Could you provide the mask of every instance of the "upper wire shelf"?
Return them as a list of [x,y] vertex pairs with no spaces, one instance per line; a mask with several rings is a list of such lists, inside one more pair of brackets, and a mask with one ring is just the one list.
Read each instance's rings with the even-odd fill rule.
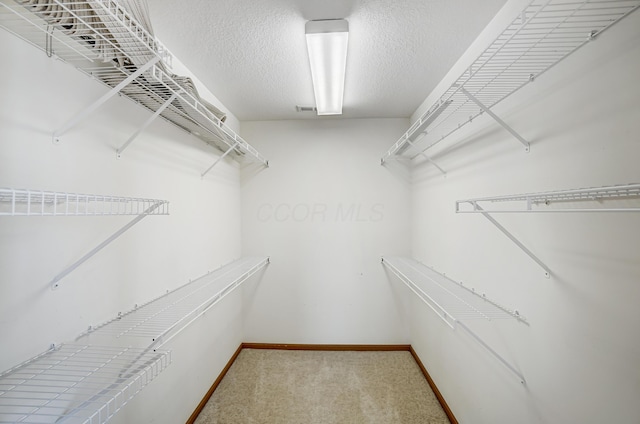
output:
[[400,138],[381,158],[382,163],[394,156],[401,155],[414,159],[436,145],[486,111],[522,142],[528,151],[528,142],[516,133],[489,110],[496,105],[538,77],[617,22],[640,7],[640,0],[533,0],[512,22],[471,64],[443,94]]
[[116,215],[169,215],[169,202],[165,200],[72,193],[22,189],[0,188],[0,216],[93,216]]
[[0,374],[0,423],[46,423],[63,422],[73,424],[104,424],[135,395],[171,363],[170,352],[124,347],[92,346],[77,344],[63,344]]
[[116,87],[132,76],[138,69],[146,69],[119,90],[135,102],[160,115],[168,121],[223,151],[232,150],[238,156],[245,157],[268,166],[268,161],[254,148],[224,123],[224,118],[209,104],[198,96],[193,81],[188,78],[173,74],[170,69],[171,53],[139,23],[116,0],[50,0],[46,2],[31,0],[0,0],[0,26],[47,53],[68,62],[111,88]]
[[249,257],[237,260],[203,276],[147,303],[136,307],[103,324],[96,326],[80,336],[77,340],[88,338],[92,340],[105,341],[122,340],[118,343],[131,343],[133,338],[142,339],[144,345],[156,347],[160,347],[176,335],[189,324],[199,317],[238,287],[251,276],[269,263],[269,257],[263,257],[257,258]]
[[[522,212],[531,213],[568,212],[640,212],[640,184],[628,184],[622,185],[544,192],[460,200],[456,201],[456,213],[518,213]],[[615,204],[615,206],[605,206],[605,202]]]

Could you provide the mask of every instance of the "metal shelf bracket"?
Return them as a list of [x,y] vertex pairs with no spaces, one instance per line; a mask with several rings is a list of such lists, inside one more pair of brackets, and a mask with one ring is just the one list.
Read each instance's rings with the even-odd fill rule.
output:
[[55,276],[50,283],[52,289],[59,288],[60,280],[72,272],[89,259],[120,236],[121,235],[166,202],[160,201],[150,206],[140,214],[101,243],[78,260]]
[[[434,161],[425,153],[421,151],[420,153],[419,151],[419,155],[423,156],[425,160],[437,168],[443,175],[446,179],[447,172]],[[410,145],[410,148],[416,148],[415,144],[407,138],[406,142]]]
[[550,278],[551,271],[538,257],[525,246],[503,226],[499,223],[486,211],[479,205],[475,201],[473,204],[475,209],[479,212],[506,236],[517,246],[535,262],[544,270],[546,278]]
[[515,137],[518,141],[524,145],[526,153],[530,151],[530,146],[529,142],[525,139],[505,122],[474,96],[470,93],[463,87],[461,87],[461,92],[465,94],[468,98],[496,121],[500,125],[504,128]]
[[90,105],[82,110],[76,115],[69,120],[61,127],[53,133],[53,140],[54,144],[58,144],[61,136],[83,119],[87,117],[91,113],[97,109],[115,95],[119,93],[122,89],[157,63],[160,59],[160,57],[154,57],[154,58],[138,69]]
[[178,94],[176,93],[171,96],[160,108],[140,126],[140,128],[133,133],[129,138],[121,147],[116,150],[117,158],[120,159],[123,152],[135,139],[139,134],[143,131],[164,111],[176,98]]
[[212,169],[230,153],[240,144],[237,141],[227,150],[209,167],[201,174],[201,178],[205,178],[203,177]]

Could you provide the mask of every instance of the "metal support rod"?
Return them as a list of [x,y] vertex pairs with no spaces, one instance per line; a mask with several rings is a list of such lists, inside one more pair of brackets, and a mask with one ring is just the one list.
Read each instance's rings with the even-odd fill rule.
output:
[[493,224],[514,243],[532,259],[545,271],[545,277],[549,278],[551,273],[550,269],[534,254],[520,242],[507,230],[500,224],[487,212],[479,205],[475,201],[473,204],[476,209],[486,218]]
[[[424,157],[427,161],[433,165],[446,177],[447,173],[435,162],[427,155],[422,151],[421,150],[418,154]],[[408,139],[406,141],[412,148],[416,147],[414,143]]]
[[159,202],[152,205],[135,218],[112,235],[78,260],[54,277],[50,283],[53,289],[58,288],[60,280],[69,274],[117,238],[145,217],[164,203],[163,202]]
[[203,177],[216,165],[222,160],[233,150],[238,146],[239,142],[236,141],[230,148],[226,151],[208,168],[201,174],[201,177]]
[[503,127],[508,131],[519,141],[525,146],[525,149],[528,153],[530,150],[530,145],[528,141],[521,136],[500,118],[495,114],[487,107],[463,87],[462,86],[461,90],[467,97],[484,111]]
[[135,138],[151,124],[175,99],[177,97],[177,93],[171,96],[149,119],[147,119],[137,131],[129,137],[129,138],[117,151],[117,157],[119,158],[124,150],[133,142]]
[[126,86],[157,63],[161,59],[158,57],[154,57],[154,58],[141,67],[102,96],[89,106],[85,108],[67,122],[59,129],[53,133],[53,138],[54,142],[58,142],[60,136],[66,132],[87,116],[98,108],[108,100],[123,89]]
[[523,385],[526,385],[526,381],[523,375],[518,371],[500,355],[494,350],[462,322],[458,321],[457,320],[456,324],[466,331],[472,338],[482,346],[496,358],[506,367],[518,377]]

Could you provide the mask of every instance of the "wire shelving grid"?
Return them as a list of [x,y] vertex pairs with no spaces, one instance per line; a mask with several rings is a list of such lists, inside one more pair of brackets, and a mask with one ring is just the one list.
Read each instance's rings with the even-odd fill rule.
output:
[[[534,213],[567,212],[640,212],[640,184],[628,184],[622,185],[554,191],[469,199],[456,201],[456,213]],[[618,206],[605,206],[605,202],[618,202]],[[488,202],[491,206],[483,206]]]
[[411,258],[397,257],[383,257],[382,262],[403,284],[436,314],[446,324],[452,329],[461,328],[495,358],[516,376],[522,384],[526,384],[525,379],[521,372],[489,345],[465,323],[472,320],[507,320],[511,319],[528,325],[527,320],[516,310],[511,310],[487,298],[485,294],[476,292],[473,288],[468,287]]
[[[238,155],[268,166],[268,161],[252,146],[208,110],[206,106],[192,94],[193,83],[186,78],[174,75],[170,70],[171,55],[162,44],[129,15],[116,0],[97,0],[71,1],[51,0],[26,7],[13,0],[0,0],[0,26],[52,56],[67,62],[111,88],[115,87],[134,75],[136,71],[146,69],[119,90],[132,100],[153,112],[157,112],[169,122],[223,151],[232,150]],[[56,11],[65,18],[57,21],[51,16],[51,9]]]
[[59,422],[74,424],[98,424],[105,423],[137,393],[162,372],[171,362],[170,352],[122,347],[92,346],[77,344],[63,344],[0,374],[0,423],[36,423],[41,424]]
[[[400,138],[381,158],[382,163],[394,156],[401,155],[414,159],[439,143],[444,139],[540,76],[614,24],[640,7],[640,0],[533,0],[491,44],[486,48],[442,95]],[[528,152],[528,142],[517,136],[525,146]]]
[[122,343],[129,343],[133,337],[142,339],[144,344],[157,348],[168,342],[191,323],[228,295],[254,274],[269,263],[269,257],[246,257],[238,260],[205,275],[143,305],[138,306],[131,310],[84,333],[77,340],[88,338],[92,340],[96,339],[100,341],[107,340],[111,342],[120,339]]
[[93,216],[116,215],[169,215],[169,202],[165,200],[72,193],[22,189],[0,188],[0,216]]

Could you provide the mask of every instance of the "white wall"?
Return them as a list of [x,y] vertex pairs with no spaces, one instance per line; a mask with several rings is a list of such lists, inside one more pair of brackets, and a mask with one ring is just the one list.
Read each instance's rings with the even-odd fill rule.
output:
[[[151,113],[123,98],[116,97],[62,137],[60,145],[51,143],[52,132],[78,111],[106,92],[106,88],[64,63],[54,60],[4,31],[0,31],[0,49],[3,53],[3,64],[0,68],[0,186],[166,199],[170,201],[170,215],[147,217],[63,280],[58,290],[50,290],[48,283],[59,272],[125,224],[134,217],[0,217],[0,370],[4,370],[47,349],[50,343],[72,341],[79,333],[124,311],[240,256],[240,182],[238,164],[228,159],[219,164],[202,180],[199,174],[220,156],[218,151],[160,119],[140,135],[118,161],[114,152]],[[228,297],[212,311],[166,346],[173,351],[173,364],[116,418],[114,422],[148,422],[169,423],[184,422],[242,340],[241,297],[239,292]]]
[[411,342],[460,422],[474,424],[517,423],[640,423],[640,339],[637,332],[640,327],[640,213],[547,214],[495,215],[498,220],[552,269],[553,276],[546,280],[541,269],[482,216],[454,214],[454,203],[457,199],[640,182],[640,129],[640,13],[634,13],[494,110],[531,142],[531,153],[525,154],[521,144],[495,123],[482,130],[480,122],[469,126],[481,130],[474,136],[445,140],[446,152],[434,158],[449,172],[445,179],[430,165],[416,164],[412,197],[412,256],[526,315],[530,325],[495,322],[486,324],[472,323],[482,337],[524,374],[528,384],[522,386],[516,378],[461,331],[451,331],[425,306],[414,301],[411,310]]
[[405,343],[407,339],[397,295],[386,279],[380,260],[382,254],[409,254],[409,184],[395,177],[379,164],[380,156],[409,122],[403,119],[376,119],[354,120],[327,119],[323,120],[267,122],[242,122],[240,134],[248,139],[270,160],[271,167],[257,174],[249,173],[243,177],[242,198],[242,244],[244,256],[264,252],[272,257],[269,271],[255,291],[245,328],[246,342],[302,343]]

